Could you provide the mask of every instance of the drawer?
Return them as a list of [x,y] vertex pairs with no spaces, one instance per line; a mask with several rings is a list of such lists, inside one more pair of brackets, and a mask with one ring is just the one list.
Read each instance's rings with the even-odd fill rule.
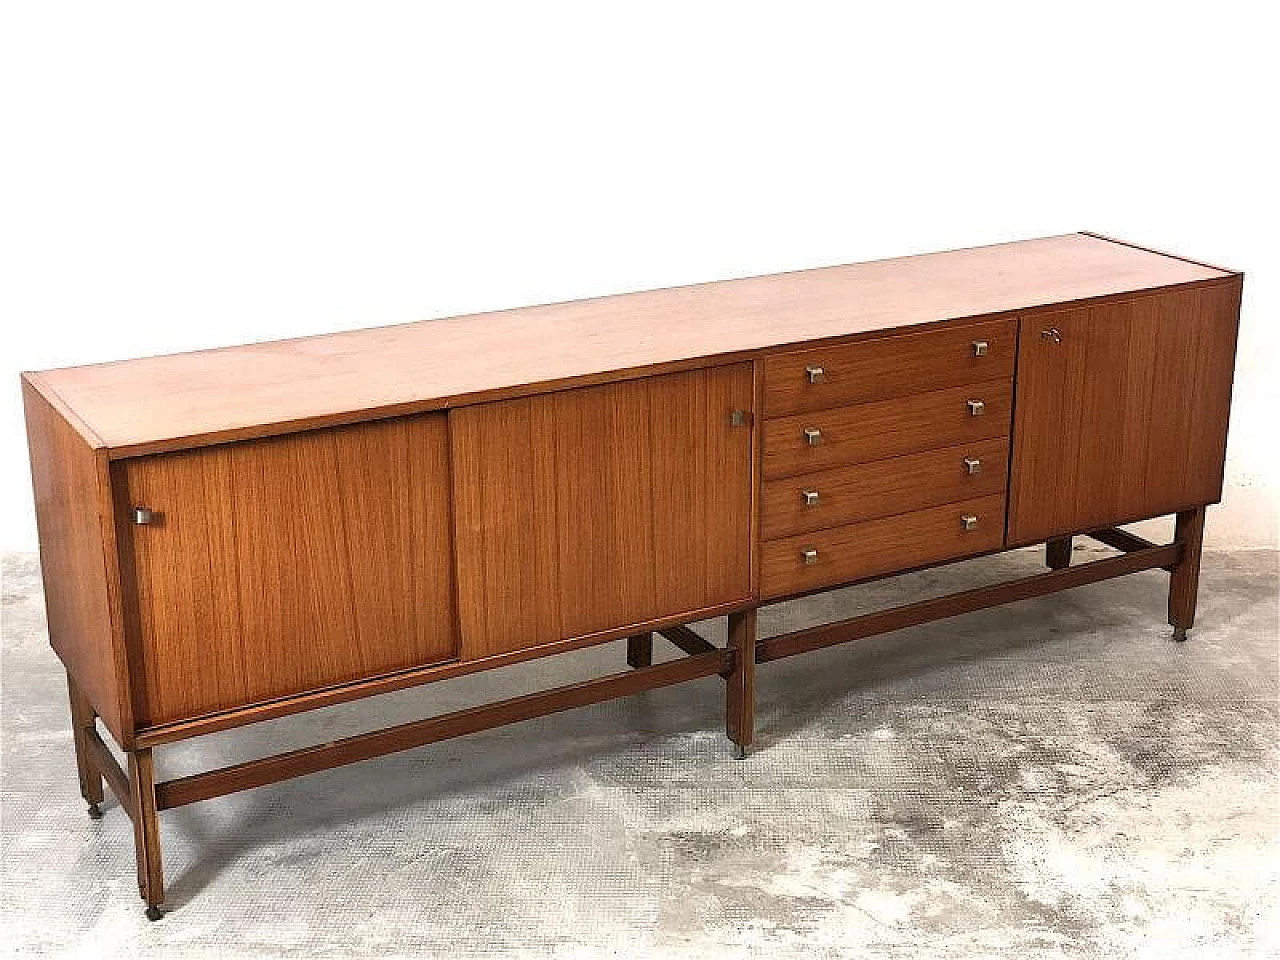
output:
[[[995,550],[1003,545],[1005,496],[1001,493],[767,542],[761,546],[760,593],[766,599],[798,594],[857,580]],[[974,529],[965,529],[964,517],[974,518]],[[815,551],[806,559],[806,551]]]
[[768,479],[799,474],[846,464],[865,462],[1009,435],[1012,388],[1011,380],[1000,380],[971,384],[942,390],[768,420],[763,425],[763,474]]
[[1014,318],[963,325],[946,324],[928,331],[856,342],[767,358],[763,361],[764,381],[764,416],[772,417],[933,390],[968,383],[1012,377],[1017,336]]
[[760,537],[767,540],[920,509],[934,505],[975,498],[1004,491],[1007,479],[1008,439],[996,438],[935,450],[847,466],[766,482],[762,489]]

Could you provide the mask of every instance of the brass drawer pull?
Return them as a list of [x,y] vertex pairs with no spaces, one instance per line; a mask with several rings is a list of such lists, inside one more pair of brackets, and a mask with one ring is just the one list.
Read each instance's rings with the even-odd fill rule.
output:
[[809,427],[804,429],[803,433],[806,443],[811,446],[819,445],[822,441],[822,436],[820,428]]
[[818,551],[813,548],[806,548],[801,551],[801,555],[804,565],[812,565],[817,563],[818,557]]
[[978,517],[975,515],[963,515],[960,519],[961,521],[962,529],[966,531],[971,531],[977,528],[978,524]]
[[802,490],[801,493],[804,505],[809,507],[816,506],[819,502],[819,493],[815,490]]
[[989,349],[989,343],[985,340],[976,340],[972,342],[973,354],[976,357],[982,357],[988,355]]
[[974,475],[981,473],[981,462],[979,458],[966,458],[962,461],[967,474]]
[[985,403],[981,400],[970,399],[966,402],[971,416],[979,416],[985,414]]
[[141,506],[135,506],[130,509],[130,518],[133,523],[137,525],[150,525],[156,522],[157,515],[152,509]]
[[825,370],[822,366],[806,366],[805,370],[809,384],[816,384],[825,382],[826,377]]

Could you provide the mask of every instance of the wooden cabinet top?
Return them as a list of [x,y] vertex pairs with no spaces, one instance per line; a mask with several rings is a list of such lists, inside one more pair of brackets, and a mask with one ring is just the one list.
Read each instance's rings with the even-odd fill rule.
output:
[[745,358],[762,350],[913,325],[1014,311],[1231,276],[1227,271],[1088,234],[1072,234],[1006,244],[584,300],[281,341],[24,374],[95,448],[105,448],[113,458],[177,449],[488,400]]

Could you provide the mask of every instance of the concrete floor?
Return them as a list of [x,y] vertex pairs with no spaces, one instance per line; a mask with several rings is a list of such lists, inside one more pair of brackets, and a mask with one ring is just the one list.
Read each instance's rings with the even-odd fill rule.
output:
[[[1199,625],[1186,645],[1170,644],[1163,616],[1167,578],[1153,572],[763,666],[759,678],[757,751],[736,763],[722,734],[722,684],[715,678],[559,715],[161,814],[170,915],[149,925],[136,892],[129,821],[110,800],[103,821],[88,820],[77,790],[62,673],[46,642],[34,557],[3,557],[3,946],[10,954],[163,957],[734,957],[1260,957],[1280,954],[1277,554],[1220,552],[1205,556]],[[162,778],[620,668],[621,643],[209,738],[158,752]],[[761,620],[766,633],[1039,569],[1038,554],[1024,551],[771,609]],[[723,620],[700,628],[722,643]]]

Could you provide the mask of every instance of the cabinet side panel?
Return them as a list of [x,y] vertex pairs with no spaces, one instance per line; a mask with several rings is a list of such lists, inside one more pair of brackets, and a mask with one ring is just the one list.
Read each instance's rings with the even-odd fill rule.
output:
[[131,736],[123,707],[127,687],[123,673],[123,654],[112,626],[108,581],[108,564],[100,506],[108,495],[104,488],[105,458],[92,448],[31,383],[24,379],[22,386],[50,644],[118,742],[126,742]]

